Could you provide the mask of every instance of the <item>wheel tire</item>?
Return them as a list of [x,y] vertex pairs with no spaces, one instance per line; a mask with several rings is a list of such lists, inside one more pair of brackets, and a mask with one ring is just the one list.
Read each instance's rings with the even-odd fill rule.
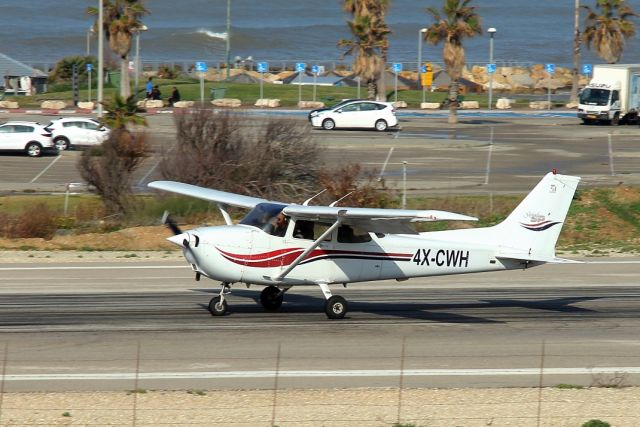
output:
[[270,311],[274,311],[280,308],[283,302],[284,296],[282,292],[278,287],[274,286],[269,286],[264,288],[260,295],[260,303],[265,309]]
[[329,319],[340,319],[344,318],[348,310],[348,306],[347,302],[343,297],[339,296],[332,296],[326,301],[325,306],[325,313]]
[[335,122],[331,119],[325,119],[322,123],[322,125],[323,129],[328,130],[334,130],[335,128]]
[[70,142],[67,138],[63,137],[59,137],[54,140],[54,142],[57,148],[61,151],[68,150],[70,146]]
[[222,316],[226,314],[228,306],[226,300],[222,300],[221,296],[216,296],[210,300],[208,308],[212,316]]
[[583,126],[584,125],[590,125],[594,122],[590,119],[582,119]]
[[386,121],[382,119],[379,120],[375,122],[375,129],[378,131],[386,131],[388,127],[388,125]]
[[35,142],[29,142],[25,148],[26,152],[29,157],[40,157],[42,154],[42,147],[39,143]]
[[610,123],[612,127],[613,126],[618,126],[620,123],[620,118],[619,114],[615,114]]

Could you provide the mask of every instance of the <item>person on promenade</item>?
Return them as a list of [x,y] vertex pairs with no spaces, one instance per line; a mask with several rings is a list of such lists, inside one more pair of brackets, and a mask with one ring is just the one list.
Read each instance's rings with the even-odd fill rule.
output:
[[151,99],[152,97],[152,92],[153,88],[152,77],[149,77],[147,82],[146,85],[146,97],[147,99]]
[[158,86],[156,85],[152,87],[151,94],[151,99],[154,100],[161,100],[161,93]]
[[168,103],[171,108],[174,104],[175,103],[181,100],[180,94],[177,88],[178,87],[173,86],[171,95],[168,99]]

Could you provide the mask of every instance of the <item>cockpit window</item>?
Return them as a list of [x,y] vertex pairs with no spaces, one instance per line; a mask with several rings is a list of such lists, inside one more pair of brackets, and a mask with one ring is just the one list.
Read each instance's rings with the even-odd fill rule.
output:
[[283,205],[270,203],[260,203],[253,208],[240,222],[240,224],[253,226],[264,230],[269,227],[269,225],[275,222],[275,218],[287,205]]

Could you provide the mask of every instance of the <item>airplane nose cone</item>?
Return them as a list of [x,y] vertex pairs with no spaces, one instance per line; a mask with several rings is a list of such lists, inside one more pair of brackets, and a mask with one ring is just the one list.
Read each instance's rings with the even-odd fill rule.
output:
[[188,233],[181,233],[167,238],[169,241],[181,247],[183,247],[183,242],[186,238],[188,240],[189,238],[187,234]]

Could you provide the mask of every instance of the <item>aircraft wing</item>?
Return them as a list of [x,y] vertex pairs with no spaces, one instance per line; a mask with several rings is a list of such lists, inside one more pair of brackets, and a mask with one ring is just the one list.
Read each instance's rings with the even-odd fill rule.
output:
[[[216,190],[210,189],[189,184],[171,181],[155,181],[148,184],[148,187],[175,193],[231,206],[246,208],[252,208],[260,203],[269,202],[268,200]],[[286,205],[286,203],[279,203],[281,204]],[[272,203],[278,203],[280,202],[271,202]]]
[[340,215],[343,224],[352,225],[366,231],[382,233],[405,234],[419,234],[411,225],[420,222],[426,222],[452,220],[476,221],[477,218],[450,212],[435,210],[416,210],[394,209],[341,207],[289,205],[284,208],[284,213],[299,220],[322,221],[332,224]]

